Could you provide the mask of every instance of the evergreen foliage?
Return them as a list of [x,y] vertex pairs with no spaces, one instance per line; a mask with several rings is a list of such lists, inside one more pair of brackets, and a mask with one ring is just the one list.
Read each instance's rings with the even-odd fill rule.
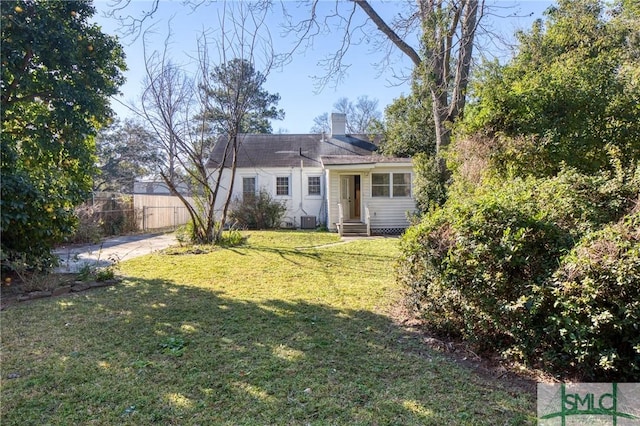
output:
[[214,66],[206,83],[201,83],[200,87],[209,101],[202,112],[202,116],[209,126],[209,130],[216,134],[272,133],[270,119],[279,120],[284,118],[284,111],[276,108],[281,95],[268,93],[263,87],[267,76],[255,68],[250,60],[239,58],[235,58]]
[[46,267],[52,262],[50,251],[54,244],[71,234],[76,221],[73,208],[85,200],[92,187],[92,179],[95,169],[95,136],[98,129],[110,120],[109,96],[115,94],[123,81],[124,55],[116,38],[105,35],[90,19],[95,11],[90,1],[62,2],[61,1],[0,1],[2,42],[1,50],[2,72],[1,144],[2,148],[1,238],[3,268],[15,261]]
[[95,191],[106,191],[128,193],[132,193],[135,179],[141,177],[152,174],[159,162],[158,143],[154,136],[139,123],[129,119],[123,122],[115,121],[109,126],[102,129],[98,134],[96,140],[99,173],[94,179],[93,187]]
[[286,211],[286,206],[283,201],[274,200],[272,196],[267,191],[261,190],[259,193],[253,196],[245,194],[242,200],[236,199],[231,208],[230,219],[237,222],[241,227],[252,229],[273,229],[279,227]]
[[[603,364],[601,369],[590,365],[594,355],[584,348],[592,346],[603,352],[610,338],[584,331],[581,350],[574,334],[571,340],[560,333],[574,332],[570,326],[563,326],[573,313],[574,327],[586,327],[603,314],[626,336],[637,335],[636,324],[629,319],[640,315],[637,294],[640,271],[637,259],[640,242],[635,231],[629,229],[624,240],[612,244],[611,249],[616,258],[609,262],[602,262],[595,268],[572,266],[580,263],[581,244],[610,238],[611,233],[599,230],[621,220],[630,226],[638,220],[622,216],[630,211],[640,190],[637,181],[614,178],[606,174],[586,175],[567,169],[554,178],[517,178],[505,182],[497,179],[480,186],[473,194],[451,194],[445,205],[426,215],[421,222],[408,230],[403,238],[399,277],[409,290],[409,300],[436,332],[464,338],[484,350],[498,350],[534,365],[547,368],[553,371],[577,374],[592,370],[604,377],[622,378],[630,371],[619,367],[635,360],[640,354],[630,349],[628,339],[618,343],[627,348],[612,355],[618,361]],[[591,283],[592,290],[599,298],[586,299],[567,293],[567,289],[575,288],[580,283]],[[593,281],[598,277],[608,277],[606,281]]]
[[382,133],[383,137],[380,147],[380,152],[384,155],[403,157],[411,157],[418,153],[423,153],[434,157],[436,150],[436,144],[434,124],[431,116],[432,106],[429,95],[426,91],[420,89],[419,85],[415,83],[412,89],[412,94],[408,96],[401,96],[385,109],[385,125]]
[[495,62],[484,67],[474,85],[472,103],[447,156],[454,183],[447,190],[447,199],[441,207],[429,205],[428,213],[404,234],[398,276],[408,289],[408,301],[435,332],[465,339],[480,349],[493,351],[566,378],[596,380],[640,380],[639,284],[640,280],[640,114],[640,69],[638,11],[637,2],[621,0],[608,9],[598,0],[560,0],[557,7],[548,10],[546,22],[536,22],[530,32],[519,34],[520,45],[517,55],[503,67]]
[[609,167],[608,149],[617,149],[626,166],[631,167],[640,159],[640,100],[638,41],[640,37],[640,28],[627,15],[629,8],[623,2],[609,12],[610,18],[606,19],[601,2],[597,0],[561,0],[557,6],[548,10],[546,22],[537,21],[530,31],[518,33],[519,48],[515,57],[504,67],[494,63],[486,65],[474,87],[473,96],[476,100],[468,111],[466,122],[469,131],[501,136],[504,146],[503,163],[522,176],[529,174],[546,176],[556,174],[564,164],[589,173]]

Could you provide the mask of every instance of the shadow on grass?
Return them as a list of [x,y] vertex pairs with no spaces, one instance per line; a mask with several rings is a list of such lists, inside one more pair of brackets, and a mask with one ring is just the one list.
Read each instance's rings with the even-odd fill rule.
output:
[[384,316],[365,311],[345,310],[303,302],[272,300],[257,303],[230,298],[223,294],[161,280],[130,279],[117,287],[69,297],[33,303],[3,312],[3,349],[2,424],[223,424],[378,424],[521,424],[533,421],[532,399],[525,395],[510,395],[507,391],[444,358],[425,350],[417,339]]
[[[308,259],[316,261],[333,256],[337,258],[344,256],[344,251],[340,250],[335,250],[331,245],[324,247],[312,247],[290,248],[283,248],[254,245],[246,248],[247,252],[251,251],[268,254],[276,254],[282,259],[296,265],[303,266],[296,258]],[[367,262],[378,261],[385,263],[389,263],[390,257],[387,255],[379,255],[368,253],[360,253],[356,251],[349,252],[350,268],[362,268],[368,271]],[[309,268],[310,264],[305,264],[304,267]]]

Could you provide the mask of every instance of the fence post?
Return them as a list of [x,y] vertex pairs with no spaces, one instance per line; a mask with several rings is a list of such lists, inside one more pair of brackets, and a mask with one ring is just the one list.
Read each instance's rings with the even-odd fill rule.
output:
[[177,206],[174,206],[173,208],[174,212],[173,217],[173,229],[175,230],[177,227]]
[[146,216],[147,206],[143,206],[142,223],[142,228],[143,232],[146,232]]

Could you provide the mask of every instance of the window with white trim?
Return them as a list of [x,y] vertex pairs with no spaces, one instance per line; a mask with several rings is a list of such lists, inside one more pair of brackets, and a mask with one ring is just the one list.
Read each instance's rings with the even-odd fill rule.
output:
[[308,179],[308,195],[311,196],[320,196],[321,194],[321,177],[319,176],[309,176]]
[[248,197],[254,197],[256,194],[256,177],[243,177],[242,179],[243,197],[245,199]]
[[388,197],[392,198],[411,197],[411,173],[372,173],[372,197]]
[[411,197],[411,173],[393,173],[393,189],[392,193],[394,198],[397,197]]
[[390,183],[389,177],[390,177],[388,173],[372,173],[372,197],[389,197],[390,195],[389,189]]
[[289,176],[279,176],[277,177],[276,178],[276,195],[279,196],[289,196],[290,194]]

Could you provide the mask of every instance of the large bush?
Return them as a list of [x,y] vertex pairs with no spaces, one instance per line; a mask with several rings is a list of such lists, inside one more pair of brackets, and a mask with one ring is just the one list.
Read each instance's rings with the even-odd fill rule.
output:
[[[629,211],[637,194],[637,187],[605,174],[588,176],[569,170],[553,178],[526,178],[502,182],[495,180],[478,187],[473,194],[466,195],[453,193],[444,206],[425,216],[421,222],[407,231],[402,241],[403,256],[399,265],[399,278],[409,289],[409,299],[435,331],[461,337],[477,345],[479,349],[501,350],[524,361],[535,363],[543,359],[555,363],[549,366],[557,371],[569,365],[548,355],[559,350],[550,331],[557,329],[551,319],[562,315],[560,306],[553,303],[557,295],[550,290],[559,279],[558,266],[579,241],[605,224],[619,220],[625,211]],[[624,310],[631,307],[623,302]]]
[[477,70],[464,120],[455,123],[456,140],[446,155],[454,182],[447,190],[448,201],[428,214],[405,234],[399,276],[408,288],[409,299],[434,330],[462,337],[482,348],[499,351],[567,377],[598,379],[640,379],[638,312],[638,210],[631,212],[639,194],[640,122],[637,42],[640,38],[636,2],[620,1],[608,8],[601,0],[561,0],[527,31],[516,34],[520,44],[513,58],[503,66],[495,62]]
[[551,312],[546,321],[543,360],[564,370],[579,373],[589,379],[617,378],[638,379],[640,375],[640,208],[619,223],[606,227],[600,231],[586,235],[563,260],[560,266],[546,286],[541,289],[540,299],[546,303],[545,310]]
[[443,204],[446,199],[446,184],[441,178],[441,174],[438,165],[438,160],[436,156],[419,153],[413,157],[414,174],[413,189],[416,205],[420,212],[427,212],[432,209]]

